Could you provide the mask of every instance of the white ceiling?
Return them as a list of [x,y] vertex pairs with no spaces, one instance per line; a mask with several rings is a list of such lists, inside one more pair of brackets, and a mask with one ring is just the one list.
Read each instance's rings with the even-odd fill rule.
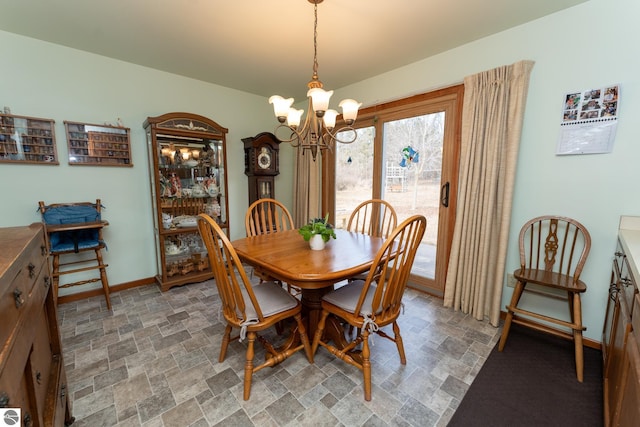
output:
[[[265,96],[273,94],[303,98],[312,73],[313,59],[313,5],[306,0],[0,0],[0,29],[57,44]],[[326,0],[318,6],[318,74],[327,89],[339,88],[417,61],[475,40],[587,1],[579,0]]]

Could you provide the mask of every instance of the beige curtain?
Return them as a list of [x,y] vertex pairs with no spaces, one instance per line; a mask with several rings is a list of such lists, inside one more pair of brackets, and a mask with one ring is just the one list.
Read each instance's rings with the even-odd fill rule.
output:
[[493,326],[498,326],[499,320],[507,244],[511,212],[515,172],[530,73],[534,65],[534,61],[522,61],[509,66],[504,66],[465,78],[458,203],[455,228],[446,282],[444,305],[471,314],[479,321],[487,317]]
[[293,202],[293,210],[292,214],[295,226],[299,227],[307,223],[310,219],[319,217],[320,205],[321,168],[320,166],[321,158],[320,154],[314,162],[310,151],[303,154],[304,150],[300,148],[294,148],[296,151],[296,161],[294,171]]

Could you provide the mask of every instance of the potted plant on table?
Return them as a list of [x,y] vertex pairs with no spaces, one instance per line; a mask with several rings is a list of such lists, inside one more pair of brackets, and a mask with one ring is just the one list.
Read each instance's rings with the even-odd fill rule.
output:
[[319,250],[323,249],[326,243],[332,238],[336,239],[336,235],[332,225],[328,222],[329,214],[328,214],[323,218],[314,218],[307,224],[301,227],[298,231],[303,237],[305,241],[309,241],[311,249],[315,250]]

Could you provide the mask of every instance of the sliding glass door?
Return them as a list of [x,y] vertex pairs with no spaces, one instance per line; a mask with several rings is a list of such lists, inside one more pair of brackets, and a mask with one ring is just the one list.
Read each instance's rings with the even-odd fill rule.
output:
[[359,203],[370,198],[380,198],[390,202],[397,212],[399,223],[416,213],[427,217],[427,229],[412,269],[411,285],[438,296],[443,296],[449,251],[455,217],[455,195],[458,159],[459,135],[462,87],[457,87],[376,107],[373,115],[364,109],[358,122],[358,139],[352,144],[337,144],[332,154],[326,157],[327,163],[323,168],[328,179],[324,179],[326,192],[334,195],[326,197],[329,212],[333,212],[337,228],[344,228],[350,214]]
[[440,194],[442,170],[442,150],[444,139],[445,112],[437,112],[409,118],[385,122],[383,126],[383,177],[382,198],[391,203],[398,215],[399,223],[412,215],[421,214],[427,218],[427,228],[412,270],[413,274],[424,279],[435,280],[435,274],[438,239],[438,225],[440,213]]

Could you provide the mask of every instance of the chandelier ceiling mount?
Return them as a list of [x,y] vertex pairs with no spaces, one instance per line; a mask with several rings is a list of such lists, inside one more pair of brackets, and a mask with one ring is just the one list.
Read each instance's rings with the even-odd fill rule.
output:
[[[314,5],[314,57],[312,78],[307,85],[308,89],[307,95],[309,104],[304,123],[300,126],[303,111],[291,107],[294,102],[293,98],[284,98],[278,95],[270,96],[269,101],[274,107],[274,112],[279,124],[274,133],[279,140],[303,149],[303,154],[309,149],[315,162],[318,151],[322,152],[331,149],[335,141],[346,144],[354,142],[358,135],[352,126],[355,122],[359,108],[362,104],[352,99],[345,99],[338,104],[342,109],[343,122],[347,125],[335,130],[336,119],[338,115],[337,111],[329,108],[329,100],[334,91],[324,91],[322,82],[318,79],[317,42],[317,5],[324,0],[307,0]],[[283,138],[277,135],[287,131],[290,136]]]

